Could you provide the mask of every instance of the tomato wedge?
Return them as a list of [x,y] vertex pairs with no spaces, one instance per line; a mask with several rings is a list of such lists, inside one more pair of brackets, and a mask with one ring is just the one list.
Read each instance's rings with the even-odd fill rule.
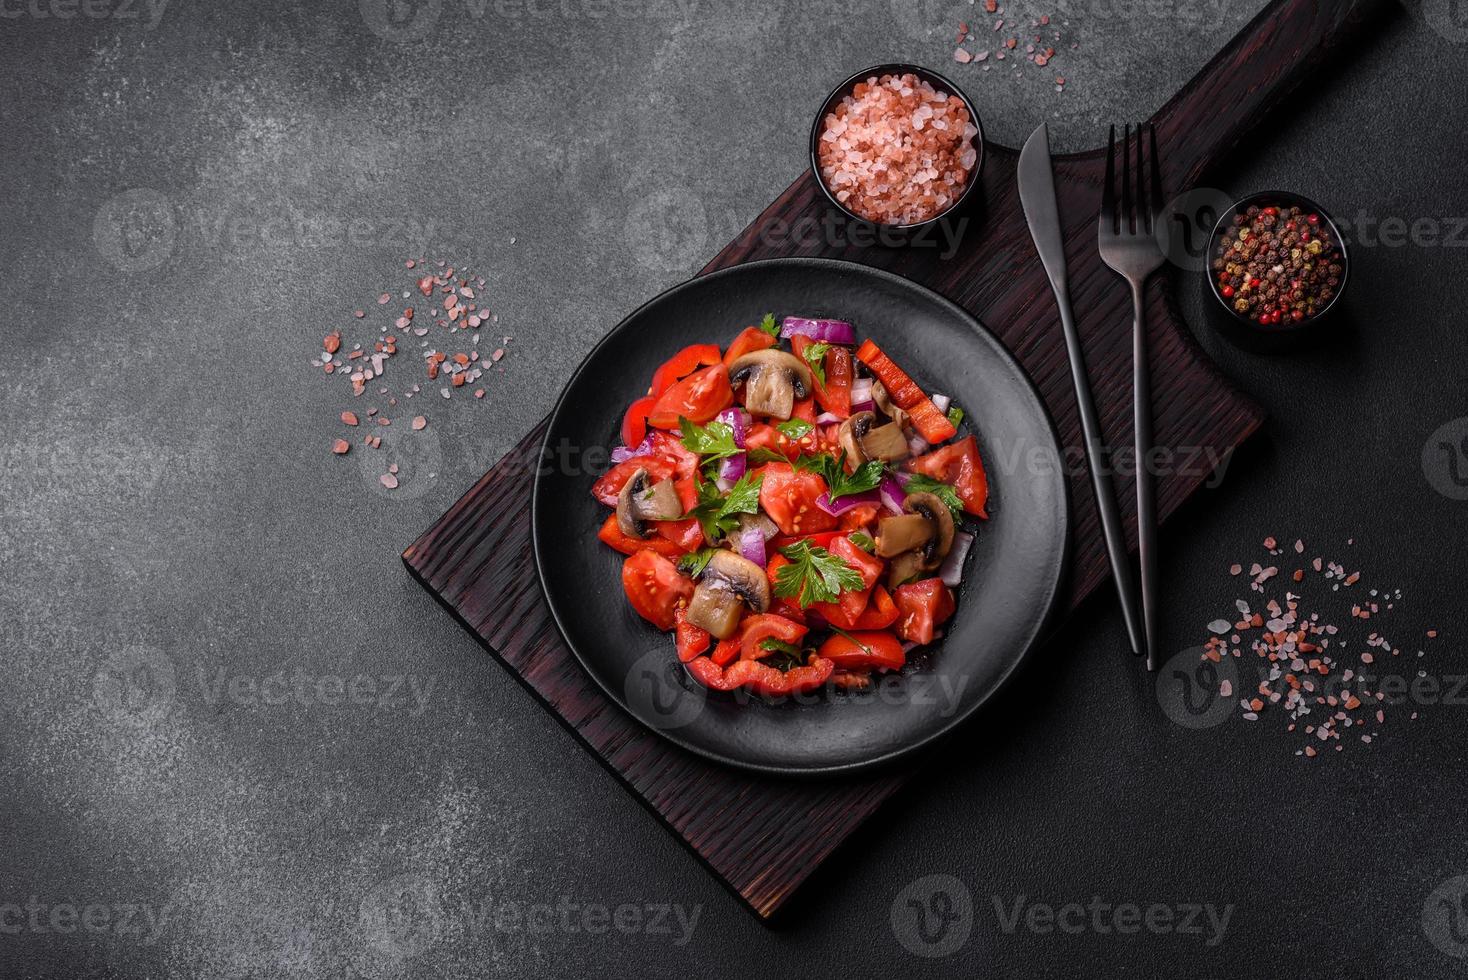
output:
[[908,412],[914,425],[926,441],[936,444],[955,436],[957,430],[948,418],[941,413],[915,382],[868,338],[858,350],[857,356],[883,384],[893,402]]
[[837,668],[849,670],[876,669],[883,670],[897,670],[906,664],[906,658],[900,641],[890,633],[875,631],[853,632],[846,636],[835,634],[825,641],[818,651],[818,657],[831,661]]
[[936,577],[898,587],[893,594],[900,616],[897,626],[897,634],[903,639],[920,644],[927,644],[933,641],[935,628],[952,616],[956,607],[952,592]]
[[987,477],[977,448],[976,437],[970,436],[907,462],[906,467],[909,471],[920,473],[953,486],[967,513],[987,519],[986,506],[988,494]]
[[[766,572],[771,591],[771,599],[770,612],[804,625],[806,619],[805,611],[794,598],[781,597],[775,594],[777,575],[779,568],[792,563],[776,550],[767,565]],[[778,536],[772,543],[779,540]]]
[[[670,432],[654,430],[651,435],[652,452],[675,461],[675,475],[680,481],[687,480],[691,483],[691,478],[698,468],[699,457],[682,445],[681,437]],[[696,501],[696,493],[692,500],[685,498],[685,507],[691,507]],[[680,494],[684,491],[680,483]]]
[[723,358],[723,364],[732,367],[733,363],[746,354],[761,350],[767,349],[776,345],[777,339],[759,328],[752,326],[744,329],[731,343]]
[[825,482],[819,475],[804,471],[796,471],[789,463],[770,463],[760,469],[763,476],[759,497],[761,506],[784,534],[799,535],[828,530],[837,526],[837,519],[819,508],[815,502],[827,489]]
[[880,504],[862,504],[850,509],[839,518],[841,529],[845,531],[866,531],[877,518],[882,509]]
[[676,611],[680,602],[686,604],[694,592],[694,582],[679,573],[673,562],[651,550],[642,550],[628,558],[623,564],[622,583],[629,601],[637,613],[662,631],[673,630],[676,624]]
[[786,643],[797,644],[809,632],[807,627],[780,616],[766,613],[752,616],[745,621],[740,643],[740,658],[746,660],[757,660],[770,654],[759,647],[761,642],[767,639],[779,640]]
[[653,377],[649,395],[656,398],[674,386],[676,382],[696,371],[701,367],[719,364],[721,360],[719,346],[712,344],[699,344],[686,347],[680,351],[658,368]]
[[739,660],[725,669],[707,657],[697,657],[687,665],[691,674],[711,690],[730,691],[743,686],[766,696],[778,696],[804,692],[818,688],[830,678],[834,670],[834,663],[814,655],[805,666],[783,671],[754,660]]
[[887,565],[882,559],[868,553],[857,546],[845,534],[832,539],[828,549],[831,553],[841,558],[861,574],[864,589],[870,590],[880,579]]
[[675,637],[677,652],[680,661],[686,663],[708,651],[711,641],[711,634],[686,620],[686,606],[680,605],[675,612]]
[[647,418],[657,400],[652,396],[646,396],[631,403],[622,421],[621,436],[623,445],[634,449],[640,445],[646,436],[647,426]]
[[848,630],[856,628],[867,607],[871,593],[869,589],[842,592],[835,602],[826,602],[814,603],[810,608],[833,626]]
[[854,624],[853,629],[860,630],[884,630],[893,625],[899,617],[899,611],[888,590],[880,584],[873,588],[868,605]]
[[659,429],[678,430],[680,417],[685,417],[694,423],[702,425],[713,419],[720,411],[732,404],[734,399],[727,366],[717,362],[714,366],[704,368],[673,385],[660,395],[648,419],[648,424]]
[[674,476],[677,470],[677,464],[673,459],[659,455],[648,455],[630,459],[615,465],[594,483],[592,491],[594,497],[603,504],[615,507],[622,488],[638,469],[645,468],[654,483]]
[[674,560],[685,553],[685,549],[679,547],[675,542],[660,535],[654,535],[646,539],[638,539],[625,535],[618,524],[616,514],[611,514],[606,520],[597,535],[600,540],[619,552],[629,556],[645,550],[654,552]]

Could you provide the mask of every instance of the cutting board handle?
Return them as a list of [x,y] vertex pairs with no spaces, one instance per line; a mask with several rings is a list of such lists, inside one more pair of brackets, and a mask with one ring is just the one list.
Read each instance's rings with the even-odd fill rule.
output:
[[1201,72],[1153,116],[1172,188],[1184,191],[1195,186],[1210,164],[1228,152],[1256,122],[1314,68],[1368,24],[1375,23],[1397,7],[1393,0],[1275,0],[1251,21]]

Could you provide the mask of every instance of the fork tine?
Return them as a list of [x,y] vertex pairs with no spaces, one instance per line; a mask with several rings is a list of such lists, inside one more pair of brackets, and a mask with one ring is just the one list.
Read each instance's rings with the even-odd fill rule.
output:
[[1139,233],[1152,233],[1151,212],[1147,190],[1146,168],[1144,154],[1143,125],[1139,123],[1136,129],[1136,228]]
[[1102,216],[1109,221],[1113,234],[1118,231],[1118,218],[1116,207],[1114,188],[1115,158],[1115,128],[1112,124],[1109,135],[1105,181],[1103,187],[1103,195],[1101,209]]
[[1129,146],[1131,136],[1130,123],[1124,125],[1124,132],[1121,150],[1122,169],[1121,188],[1121,229],[1130,232],[1135,231],[1133,223],[1134,216],[1131,195],[1130,152]]
[[1152,164],[1151,173],[1152,195],[1152,210],[1154,221],[1160,218],[1164,208],[1163,187],[1160,170],[1160,157],[1157,147],[1156,125],[1149,125],[1150,148]]

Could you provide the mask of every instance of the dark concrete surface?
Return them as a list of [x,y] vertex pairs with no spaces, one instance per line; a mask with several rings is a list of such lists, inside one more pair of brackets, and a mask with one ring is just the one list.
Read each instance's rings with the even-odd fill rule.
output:
[[[1093,0],[1013,8],[1011,19],[1051,12],[1073,42],[1052,65],[1068,85],[951,63],[954,25],[978,8],[929,0],[811,3],[423,1],[386,28],[381,4],[0,0],[0,637],[0,977],[154,977],[805,976],[1449,975],[1465,966],[1447,911],[1465,892],[1464,705],[1445,690],[1464,667],[1465,503],[1436,449],[1438,427],[1468,415],[1463,339],[1464,89],[1468,32],[1446,0],[1398,18],[1261,128],[1215,182],[1232,193],[1277,185],[1310,193],[1342,217],[1439,230],[1408,243],[1367,229],[1357,243],[1349,322],[1329,349],[1282,360],[1255,359],[1199,334],[1227,374],[1271,409],[1267,430],[1164,536],[1168,649],[1185,650],[1246,591],[1226,566],[1259,559],[1264,536],[1295,539],[1404,594],[1381,629],[1445,688],[1395,711],[1374,742],[1306,762],[1276,714],[1195,731],[1169,721],[1138,665],[1124,657],[1119,616],[1107,600],[1088,606],[1011,692],[808,888],[776,931],[760,925],[407,576],[397,553],[549,408],[571,367],[624,312],[695,270],[801,171],[809,114],[833,82],[861,65],[909,58],[954,73],[981,108],[990,137],[1015,146],[1043,118],[1059,149],[1095,145],[1106,123],[1150,114],[1261,5]],[[341,409],[364,407],[309,364],[323,334],[407,279],[402,261],[424,254],[484,272],[509,352],[480,402],[433,396],[414,478],[385,493],[363,454],[331,456]],[[1093,901],[1230,909],[1222,935],[1150,931],[1006,929],[1015,906]],[[891,925],[892,912],[942,873],[969,934],[949,956]]]

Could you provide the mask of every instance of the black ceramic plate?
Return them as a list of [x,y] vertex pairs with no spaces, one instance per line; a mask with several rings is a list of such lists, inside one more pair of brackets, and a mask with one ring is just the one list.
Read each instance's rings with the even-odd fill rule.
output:
[[[594,348],[563,391],[547,432],[544,463],[535,482],[532,518],[537,566],[553,614],[576,658],[610,697],[656,732],[693,752],[737,767],[793,775],[847,771],[889,761],[928,744],[963,721],[1000,687],[1036,642],[1057,599],[1066,560],[1069,512],[1057,440],[1039,395],[1010,354],[964,310],[913,282],[863,266],[820,259],[783,259],[741,265],[678,285],[635,311]],[[976,432],[991,484],[990,519],[980,527],[959,594],[957,611],[940,643],[916,655],[903,672],[863,694],[827,693],[779,703],[704,690],[676,659],[673,640],[640,619],[625,600],[619,574],[625,558],[595,538],[608,512],[589,492],[618,441],[621,416],[661,362],[690,342],[729,342],[739,330],[768,312],[850,319],[860,338],[871,337],[928,391],[949,393],[967,413],[967,424]]]

